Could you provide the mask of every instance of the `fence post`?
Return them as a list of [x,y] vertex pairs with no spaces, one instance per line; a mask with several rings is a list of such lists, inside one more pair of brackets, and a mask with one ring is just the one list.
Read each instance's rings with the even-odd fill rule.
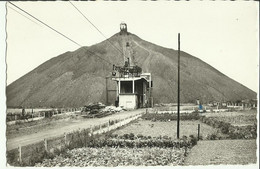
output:
[[48,152],[47,139],[44,139],[44,143],[45,151]]
[[65,148],[67,144],[67,133],[65,131],[64,136],[64,138]]
[[93,134],[93,129],[91,125],[90,127],[90,131],[91,137]]
[[110,130],[110,119],[108,122],[108,133]]
[[200,135],[200,124],[198,124],[198,142],[200,138],[199,139]]
[[22,161],[22,154],[21,147],[20,143],[18,148],[19,154],[19,162],[21,165]]

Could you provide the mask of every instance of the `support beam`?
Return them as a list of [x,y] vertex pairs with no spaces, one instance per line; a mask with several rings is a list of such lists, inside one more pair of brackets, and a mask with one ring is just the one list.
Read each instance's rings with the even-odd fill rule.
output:
[[133,87],[131,88],[133,89],[132,93],[135,93],[135,83],[133,79],[132,84]]
[[121,91],[121,82],[119,78],[118,85],[118,93],[119,95],[121,93],[120,89]]
[[118,86],[119,84],[117,80],[116,84],[117,82],[117,85],[116,88],[117,86],[116,93],[117,98],[119,95],[119,90]]

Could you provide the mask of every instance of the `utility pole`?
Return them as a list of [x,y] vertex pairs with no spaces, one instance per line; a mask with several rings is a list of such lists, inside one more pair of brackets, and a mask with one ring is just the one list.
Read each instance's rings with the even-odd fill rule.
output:
[[177,139],[179,139],[180,121],[180,33],[178,33],[178,90],[177,94],[178,92],[177,101]]

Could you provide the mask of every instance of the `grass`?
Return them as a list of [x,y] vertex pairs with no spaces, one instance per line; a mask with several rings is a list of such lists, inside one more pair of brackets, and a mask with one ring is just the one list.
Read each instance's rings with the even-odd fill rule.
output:
[[[144,136],[149,136],[154,137],[163,136],[167,135],[167,136],[172,138],[176,138],[177,134],[177,121],[159,122],[158,121],[154,122],[146,120],[139,120],[119,130],[116,130],[113,134],[123,135],[125,134],[134,133],[134,135],[142,134]],[[193,120],[195,121],[181,121],[180,124],[180,136],[182,137],[183,135],[187,136],[192,135],[197,136],[198,130],[197,132],[198,126],[199,123],[200,125],[200,137],[201,135],[203,139],[204,138],[208,135],[218,133],[217,129],[215,129],[206,124],[203,123],[198,120]]]
[[215,140],[213,141],[199,141],[197,145],[194,147],[192,149],[188,156],[185,160],[185,165],[208,165],[229,164],[244,164],[242,165],[256,163],[257,159],[256,154],[256,140]]
[[241,126],[252,125],[256,123],[257,123],[257,118],[256,120],[257,112],[256,110],[250,110],[248,111],[244,111],[232,112],[228,112],[212,113],[206,114],[206,117],[214,117],[221,121],[228,123],[235,126]]

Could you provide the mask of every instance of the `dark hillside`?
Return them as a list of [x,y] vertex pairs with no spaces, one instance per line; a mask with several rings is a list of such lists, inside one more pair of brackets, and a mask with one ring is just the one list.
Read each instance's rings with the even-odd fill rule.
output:
[[[89,49],[115,65],[123,65],[123,58],[121,54],[108,43],[108,41],[104,41],[93,46],[80,48],[73,52],[67,52],[51,59],[9,85],[6,90],[7,96],[7,107],[19,106],[34,107],[75,107],[82,106],[91,102],[95,102],[100,101],[105,103],[106,99],[105,84],[105,77],[111,74],[112,66],[84,49]],[[225,101],[232,100],[234,101],[247,98],[252,99],[256,98],[256,93],[237,82],[231,79],[201,60],[184,52],[181,52],[181,102],[193,102],[198,98],[204,101]],[[119,33],[112,36],[109,40],[121,50],[125,50],[125,43],[129,43],[134,54],[131,60],[136,62],[143,70],[143,72],[151,72],[154,83],[154,89],[153,91],[155,103],[166,102],[176,102],[177,90],[177,51],[159,46],[143,40],[133,34],[121,35]],[[114,88],[112,82],[109,82],[110,87]],[[113,93],[110,97],[112,103]]]

